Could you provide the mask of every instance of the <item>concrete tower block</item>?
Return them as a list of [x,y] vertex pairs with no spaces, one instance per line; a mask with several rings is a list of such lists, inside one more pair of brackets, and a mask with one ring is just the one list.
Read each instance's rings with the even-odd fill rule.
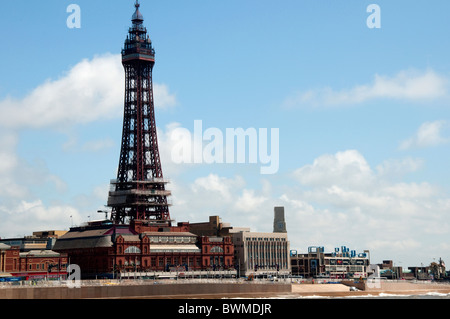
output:
[[286,226],[284,210],[284,207],[275,207],[274,210],[274,225],[273,232],[276,233],[287,233]]

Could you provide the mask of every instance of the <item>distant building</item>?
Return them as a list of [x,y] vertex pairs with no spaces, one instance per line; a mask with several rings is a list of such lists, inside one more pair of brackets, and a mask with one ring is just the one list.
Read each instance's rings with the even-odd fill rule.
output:
[[283,207],[276,207],[274,210],[274,233],[255,232],[251,232],[250,228],[240,227],[233,227],[228,223],[223,223],[219,216],[213,216],[209,217],[209,222],[201,223],[194,223],[189,225],[190,231],[198,235],[218,236],[231,238],[234,245],[234,260],[235,266],[239,271],[239,276],[248,276],[289,275],[290,271],[289,244],[287,233]]
[[199,236],[210,236],[221,237],[230,235],[230,229],[235,229],[228,223],[223,223],[219,216],[210,216],[208,222],[192,223],[189,224],[189,231]]
[[313,246],[308,248],[308,253],[302,253],[298,254],[297,251],[291,251],[291,257],[292,276],[297,276],[305,278],[361,278],[359,277],[366,278],[368,269],[370,262],[369,256],[366,251],[363,253],[356,254],[354,250],[350,251],[347,247],[336,248],[334,252],[329,253],[325,253],[324,247],[319,247]]
[[65,231],[48,231],[44,232],[36,232],[31,236],[27,236],[22,238],[2,239],[0,242],[0,280],[7,280],[4,278],[19,277],[27,279],[32,279],[55,278],[67,276],[66,268],[68,263],[68,258],[67,254],[58,253],[52,250],[53,244],[58,236],[65,233]]
[[289,254],[289,241],[286,233],[270,233],[242,231],[232,232],[232,236],[235,249],[235,259],[240,271],[240,276],[248,276],[252,275],[256,276],[281,275],[289,275],[291,270]]
[[[431,266],[409,267],[405,269],[401,266],[395,266],[393,260],[383,260],[381,264],[376,264],[379,268],[380,277],[388,279],[397,279],[414,280],[412,279],[422,280],[439,279],[434,277],[431,273]],[[445,272],[445,267],[442,272]]]
[[11,272],[19,271],[20,256],[19,254],[20,252],[19,247],[16,246],[14,247],[1,243],[0,244],[0,277],[5,277],[12,276]]
[[51,230],[47,231],[43,231],[33,232],[33,236],[28,236],[12,238],[8,238],[0,239],[0,242],[9,246],[18,246],[21,252],[33,250],[51,250],[57,238],[65,234],[68,231]]

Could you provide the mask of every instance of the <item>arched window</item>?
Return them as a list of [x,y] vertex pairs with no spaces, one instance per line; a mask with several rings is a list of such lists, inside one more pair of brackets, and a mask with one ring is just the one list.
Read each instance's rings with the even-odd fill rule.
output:
[[141,252],[141,251],[138,247],[134,246],[132,246],[128,247],[125,251],[125,254],[140,254]]
[[213,246],[210,251],[212,253],[222,253],[224,252],[222,248],[218,246]]

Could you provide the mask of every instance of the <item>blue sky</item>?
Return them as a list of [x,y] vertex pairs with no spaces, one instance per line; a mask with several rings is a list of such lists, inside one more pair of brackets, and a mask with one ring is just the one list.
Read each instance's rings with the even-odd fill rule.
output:
[[[361,251],[369,248],[374,263],[390,258],[404,266],[427,264],[437,258],[449,259],[450,174],[448,169],[450,133],[450,67],[448,34],[450,5],[449,1],[362,1],[358,0],[280,1],[253,0],[220,2],[209,0],[181,1],[142,1],[140,7],[157,55],[154,73],[157,123],[165,176],[171,180],[174,206],[170,214],[178,221],[203,222],[210,215],[220,215],[225,222],[259,231],[272,231],[273,206],[285,205],[291,248],[305,252],[308,246],[321,245],[330,250],[342,245]],[[22,236],[41,229],[67,229],[71,225],[102,217],[95,212],[106,204],[109,180],[115,177],[120,149],[123,99],[123,73],[119,56],[134,10],[133,1],[37,1],[4,2],[0,11],[0,36],[3,42],[0,66],[0,214],[0,236]],[[204,128],[279,128],[279,171],[272,175],[261,175],[257,164],[176,164],[171,160],[172,132],[176,127],[194,131],[194,120],[201,120]],[[67,28],[67,8],[72,2],[80,6],[81,29]],[[369,29],[367,7],[373,2],[381,7],[381,29]]]

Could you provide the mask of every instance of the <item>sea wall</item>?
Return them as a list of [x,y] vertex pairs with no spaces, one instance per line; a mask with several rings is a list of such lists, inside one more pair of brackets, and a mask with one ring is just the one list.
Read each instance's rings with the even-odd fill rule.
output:
[[172,298],[187,298],[188,296],[203,295],[209,296],[220,295],[229,295],[277,293],[291,293],[291,284],[281,284],[231,283],[214,284],[204,283],[184,283],[182,284],[159,284],[137,285],[90,286],[83,286],[80,288],[56,287],[28,287],[6,288],[0,288],[0,299],[88,299],[101,298],[105,299],[110,298],[146,298],[169,296]]
[[388,291],[392,292],[417,291],[428,291],[432,290],[436,291],[445,290],[450,290],[450,285],[446,284],[433,283],[429,282],[419,282],[397,281],[392,281],[378,280],[380,281],[364,282],[359,282],[343,281],[342,283],[348,286],[352,286],[358,289],[363,291],[384,292]]
[[382,281],[378,283],[365,283],[365,291],[375,291],[379,290],[384,291],[422,291],[435,290],[437,291],[443,289],[449,289],[450,286],[442,284],[432,283],[410,282],[403,281],[391,282]]

